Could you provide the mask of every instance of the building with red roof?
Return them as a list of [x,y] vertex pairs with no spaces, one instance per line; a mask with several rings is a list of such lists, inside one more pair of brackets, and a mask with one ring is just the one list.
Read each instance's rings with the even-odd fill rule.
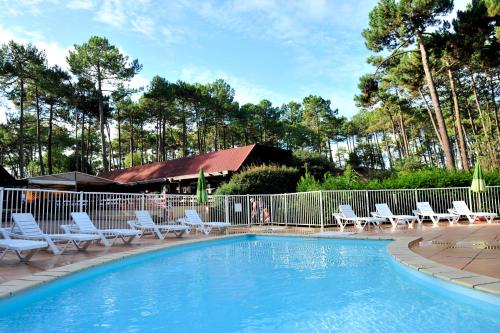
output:
[[199,170],[203,168],[207,182],[207,188],[211,193],[221,182],[229,180],[232,174],[239,171],[243,168],[251,165],[272,164],[289,164],[292,155],[290,151],[263,145],[254,144],[247,146],[223,150],[171,160],[146,164],[99,174],[98,176],[108,179],[123,185],[132,186],[139,191],[164,191],[168,193],[183,193],[190,194],[195,192]]

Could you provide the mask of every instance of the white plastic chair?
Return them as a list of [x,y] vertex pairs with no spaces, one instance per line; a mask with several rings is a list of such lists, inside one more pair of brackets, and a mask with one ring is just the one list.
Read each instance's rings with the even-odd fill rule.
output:
[[460,216],[466,216],[469,221],[470,225],[474,223],[476,218],[484,218],[486,219],[488,223],[492,223],[493,221],[497,216],[498,215],[494,213],[484,212],[472,212],[464,201],[453,201],[453,209],[449,209],[449,212]]
[[[113,245],[117,239],[121,239],[125,244],[130,244],[134,238],[140,236],[143,232],[139,230],[129,229],[97,229],[86,212],[72,212],[71,216],[74,222],[74,225],[70,225],[64,226],[66,231],[70,233],[75,232],[87,234],[92,234],[99,235],[102,243],[107,247]],[[107,238],[111,238],[111,243]]]
[[200,231],[207,235],[213,230],[224,230],[232,224],[224,222],[203,222],[198,214],[195,210],[185,210],[186,219],[183,219],[181,223]]
[[[59,234],[46,234],[42,232],[32,214],[30,213],[14,213],[12,216],[14,223],[13,227],[10,230],[9,236],[30,240],[40,240],[46,242],[54,254],[61,254],[64,252],[68,245],[72,244],[79,250],[86,250],[92,241],[101,239],[99,235],[81,234],[75,233],[67,234],[69,233]],[[60,242],[65,243],[61,251],[56,245],[55,242]]]
[[0,260],[2,260],[9,251],[15,253],[21,262],[28,262],[32,257],[35,254],[40,250],[48,247],[48,243],[44,241],[39,241],[19,239],[10,239],[8,234],[8,230],[1,228],[0,227],[0,231],[4,238],[5,239],[0,239]]
[[366,225],[371,224],[380,227],[381,223],[387,220],[386,218],[376,217],[358,217],[354,212],[350,205],[340,205],[339,208],[340,213],[334,215],[339,225],[340,225],[341,231],[343,231],[346,225],[350,222],[354,223],[355,227],[359,229],[363,230]]
[[394,228],[401,224],[404,225],[408,224],[409,225],[413,225],[413,222],[417,220],[417,218],[413,215],[394,215],[387,204],[383,203],[384,204],[377,204],[375,205],[376,209],[376,214],[375,212],[376,217],[381,217],[389,219],[389,220]]
[[148,211],[143,210],[141,211],[134,211],[137,219],[136,221],[127,221],[133,230],[140,230],[144,232],[151,232],[155,234],[159,239],[164,240],[168,233],[172,233],[179,237],[180,237],[190,229],[186,226],[182,225],[174,225],[170,224],[164,225],[157,224],[152,220],[151,216]]
[[415,216],[416,216],[419,223],[422,223],[425,218],[429,218],[436,227],[441,219],[446,219],[451,224],[458,222],[460,216],[456,214],[436,213],[434,211],[429,203],[430,202],[417,202],[417,208],[414,212]]

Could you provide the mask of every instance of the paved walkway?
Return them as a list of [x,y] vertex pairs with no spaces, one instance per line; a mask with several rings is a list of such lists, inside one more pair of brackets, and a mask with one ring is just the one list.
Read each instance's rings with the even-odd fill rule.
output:
[[[500,279],[500,224],[484,224],[470,225],[463,223],[451,226],[444,222],[438,227],[434,227],[430,224],[425,223],[421,225],[416,224],[414,228],[401,227],[395,230],[389,226],[385,226],[381,229],[372,229],[363,233],[363,235],[377,237],[410,236],[419,236],[423,238],[422,244],[412,247],[413,251],[429,259],[448,266]],[[85,252],[78,252],[70,249],[62,255],[55,256],[45,252],[40,252],[34,256],[29,264],[20,264],[15,255],[9,253],[0,263],[0,283],[31,274],[101,256],[106,254],[123,252],[149,245],[159,244],[163,242],[180,242],[184,240],[205,237],[201,235],[189,235],[180,239],[171,237],[163,241],[146,236],[130,245],[119,244],[107,249],[97,245],[93,245]],[[307,234],[319,231],[318,230],[305,228],[297,229],[284,229],[276,228],[267,232],[281,232]],[[484,249],[480,241],[489,244],[498,244],[496,248]],[[266,232],[266,228],[254,228],[249,232]],[[233,229],[233,233],[248,232],[245,227],[239,230]]]

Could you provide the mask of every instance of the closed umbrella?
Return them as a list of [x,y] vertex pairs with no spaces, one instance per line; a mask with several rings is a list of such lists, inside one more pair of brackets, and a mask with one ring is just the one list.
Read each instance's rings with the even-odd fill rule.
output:
[[475,166],[472,183],[471,186],[471,190],[476,193],[482,192],[486,191],[486,186],[481,167],[479,161]]
[[199,203],[204,203],[208,202],[208,194],[206,188],[206,182],[204,174],[203,169],[200,169],[200,170],[198,178],[197,187],[196,198]]
[[479,210],[483,209],[482,208],[482,205],[480,192],[484,192],[487,190],[481,167],[479,162],[477,162],[475,166],[472,183],[470,188],[472,192],[479,193],[477,194],[478,206]]

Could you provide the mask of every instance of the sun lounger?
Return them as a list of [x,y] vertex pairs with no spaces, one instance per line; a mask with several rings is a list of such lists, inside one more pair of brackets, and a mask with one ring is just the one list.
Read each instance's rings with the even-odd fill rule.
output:
[[9,235],[7,230],[1,229],[1,233],[5,239],[0,239],[0,259],[1,261],[8,252],[14,252],[18,257],[21,262],[28,262],[34,254],[35,254],[40,250],[48,247],[48,243],[44,241],[39,241],[19,239],[10,239]]
[[151,217],[148,211],[134,211],[137,219],[136,221],[127,221],[133,230],[140,230],[144,232],[151,232],[155,234],[159,239],[164,240],[168,233],[172,233],[179,237],[180,237],[190,229],[184,225],[176,224],[168,224],[164,225],[156,224]]
[[372,224],[379,227],[381,223],[387,220],[386,218],[378,217],[358,217],[354,212],[350,205],[340,205],[339,208],[340,213],[334,215],[342,231],[348,223],[353,223],[357,229],[363,230],[366,225]]
[[407,224],[412,225],[415,220],[416,222],[417,218],[413,215],[394,215],[391,211],[387,204],[383,203],[385,204],[376,204],[376,213],[373,214],[377,217],[381,217],[389,219],[393,227],[397,227],[397,225],[403,224],[403,225]]
[[[13,227],[9,231],[9,236],[30,240],[40,240],[46,242],[54,254],[61,254],[64,252],[68,245],[72,244],[79,250],[86,250],[92,241],[101,239],[98,235],[72,233],[70,234],[66,233],[62,234],[46,234],[42,232],[31,213],[14,213],[12,216],[14,223]],[[63,248],[59,249],[54,242],[60,242],[64,244]]]
[[224,222],[203,222],[198,214],[195,210],[185,210],[186,219],[182,219],[182,223],[202,232],[207,235],[213,230],[224,230],[232,224]]
[[446,213],[435,213],[431,206],[430,206],[429,202],[417,202],[417,209],[413,211],[419,223],[422,223],[425,218],[430,218],[436,227],[441,219],[446,219],[451,224],[458,222],[460,216],[456,214]]
[[[112,246],[117,239],[121,239],[125,244],[130,244],[134,238],[139,236],[143,233],[139,230],[129,229],[97,229],[94,224],[91,220],[87,213],[83,212],[72,212],[71,216],[74,222],[74,225],[69,225],[63,226],[68,233],[75,232],[86,234],[92,234],[99,235],[102,243],[106,246]],[[111,242],[110,242],[107,238],[111,238]]]
[[466,216],[469,221],[469,223],[473,224],[474,223],[476,218],[484,218],[486,219],[488,223],[492,223],[493,221],[497,216],[498,215],[494,213],[484,212],[472,212],[464,201],[453,201],[453,209],[449,209],[449,212],[460,216]]

